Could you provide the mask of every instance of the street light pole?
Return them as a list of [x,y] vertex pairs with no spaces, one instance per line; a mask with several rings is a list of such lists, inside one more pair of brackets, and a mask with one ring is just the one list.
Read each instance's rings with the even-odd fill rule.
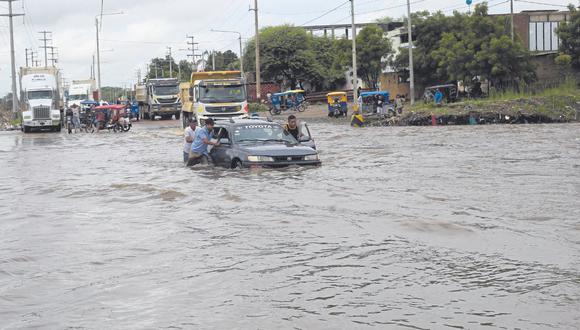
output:
[[240,32],[235,31],[219,30],[214,29],[210,30],[213,32],[228,33],[233,33],[238,34],[239,44],[239,50],[240,54],[239,58],[240,62],[240,69],[242,78],[244,77],[243,58],[243,57],[242,36]]
[[254,0],[254,4],[255,20],[255,55],[256,77],[256,98],[258,102],[261,100],[261,81],[260,58],[260,45],[259,32],[258,9],[258,0]]
[[353,100],[354,104],[357,104],[358,96],[358,86],[357,63],[357,59],[356,36],[355,14],[354,9],[354,0],[350,0],[351,2],[351,18],[352,40],[352,51],[353,73]]
[[408,31],[409,59],[410,84],[410,93],[411,98],[410,100],[412,106],[415,102],[415,97],[414,74],[413,51],[412,29],[411,14],[410,0],[407,0],[408,27]]
[[96,43],[97,51],[96,49],[97,57],[97,75],[98,79],[97,84],[97,101],[100,101],[101,97],[101,82],[102,84],[101,77],[100,54],[99,30],[99,22],[98,17],[100,16],[102,20],[102,16],[107,15],[107,16],[124,14],[122,13],[124,12],[119,12],[117,13],[103,14],[95,16],[96,38]]

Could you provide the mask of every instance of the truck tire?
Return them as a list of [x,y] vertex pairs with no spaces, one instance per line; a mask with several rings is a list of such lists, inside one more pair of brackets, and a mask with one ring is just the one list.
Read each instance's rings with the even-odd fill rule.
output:
[[175,114],[175,119],[178,120],[181,118],[181,113],[179,112]]
[[30,127],[24,126],[23,127],[23,132],[26,133],[30,133],[31,129]]

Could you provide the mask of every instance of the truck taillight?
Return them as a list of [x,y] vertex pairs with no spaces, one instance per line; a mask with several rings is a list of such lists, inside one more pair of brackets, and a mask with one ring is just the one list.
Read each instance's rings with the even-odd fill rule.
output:
[[247,103],[246,103],[244,107],[244,112],[247,113],[248,113],[249,109],[249,107]]

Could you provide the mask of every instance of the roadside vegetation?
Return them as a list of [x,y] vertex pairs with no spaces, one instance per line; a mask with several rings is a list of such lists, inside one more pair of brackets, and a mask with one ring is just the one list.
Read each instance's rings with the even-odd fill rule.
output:
[[486,98],[465,100],[461,102],[446,104],[440,106],[436,106],[432,103],[426,104],[420,101],[405,112],[412,114],[416,113],[442,115],[463,115],[471,112],[482,113],[493,113],[510,115],[514,115],[519,113],[528,114],[540,114],[555,120],[564,118],[568,120],[577,120],[577,112],[580,112],[580,90],[575,79],[569,79],[560,85],[546,89],[537,93],[508,91],[495,93]]

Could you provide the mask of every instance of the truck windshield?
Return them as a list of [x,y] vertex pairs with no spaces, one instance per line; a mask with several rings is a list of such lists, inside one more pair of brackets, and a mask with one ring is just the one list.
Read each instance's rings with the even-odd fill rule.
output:
[[204,103],[236,102],[242,102],[246,100],[246,94],[244,85],[239,84],[235,85],[218,85],[209,84],[205,85],[200,85],[200,101]]
[[249,125],[238,126],[234,128],[233,137],[236,142],[254,142],[258,141],[265,142],[281,142],[295,144],[297,143],[296,139],[282,128],[280,125],[272,124],[251,124]]
[[79,94],[77,95],[71,95],[69,96],[69,100],[86,100],[87,98],[87,94]]
[[168,95],[175,95],[179,93],[179,90],[177,85],[173,86],[155,86],[154,89],[155,95],[159,95],[163,96]]
[[27,96],[29,100],[38,99],[52,99],[52,91],[48,90],[46,91],[28,91]]

